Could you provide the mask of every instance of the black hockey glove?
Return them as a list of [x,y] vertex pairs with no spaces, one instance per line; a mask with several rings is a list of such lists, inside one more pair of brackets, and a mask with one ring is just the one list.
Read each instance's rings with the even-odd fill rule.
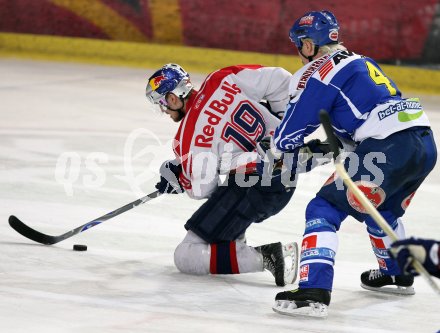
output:
[[284,165],[286,169],[290,171],[291,175],[308,172],[318,166],[326,164],[330,162],[332,158],[330,145],[327,141],[322,142],[318,139],[314,139],[297,148],[290,152],[284,153],[279,152],[274,145],[270,136],[267,136],[257,143],[257,151],[259,155],[257,162],[257,171],[259,175],[270,175],[273,177],[277,177],[281,175],[282,166]]
[[404,274],[419,275],[417,273],[411,264],[414,256],[424,267],[432,275],[440,278],[440,242],[432,240],[420,239],[411,237],[411,238],[394,242],[388,252],[397,262],[403,273]]
[[272,108],[269,102],[265,100],[262,100],[258,103],[264,106],[270,113],[279,119],[282,119],[285,112],[284,110],[280,111],[278,111],[272,110]]
[[176,160],[169,160],[164,162],[160,168],[160,181],[155,186],[157,190],[161,193],[175,194],[179,194],[184,192],[183,188],[179,182],[179,176],[182,171],[181,164]]
[[[318,166],[324,165],[332,161],[332,157],[330,145],[326,140],[322,142],[318,139],[313,139],[306,143],[301,147],[297,148],[290,153],[286,153],[284,159],[284,163],[288,169],[289,169],[295,174],[308,172]],[[338,143],[341,149],[342,145],[339,141]]]
[[281,170],[283,153],[278,151],[274,145],[271,136],[265,136],[261,141],[257,142],[256,148],[258,155],[256,167],[257,172],[260,176],[265,177],[270,177],[272,178],[281,176]]
[[324,154],[324,155],[330,152],[331,152],[330,144],[326,141],[321,142],[319,139],[313,139],[306,143],[302,148],[303,148],[303,152],[308,152],[316,154]]

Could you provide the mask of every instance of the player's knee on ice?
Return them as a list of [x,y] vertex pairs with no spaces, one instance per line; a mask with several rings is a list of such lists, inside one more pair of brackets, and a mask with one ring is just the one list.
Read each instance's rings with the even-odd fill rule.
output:
[[[211,258],[211,245],[206,242],[191,231],[188,231],[187,235],[182,242],[176,247],[174,254],[174,260],[176,268],[183,273],[197,275],[203,275],[211,273],[212,268],[216,274],[228,274],[254,272],[263,271],[263,259],[261,254],[252,247],[247,245],[242,241],[234,241],[234,249],[227,253],[223,252],[231,246],[221,246],[221,244],[215,244],[216,247],[215,256]],[[238,272],[231,269],[225,262],[229,263],[236,260],[238,267]],[[230,259],[235,256],[234,260]]]
[[176,248],[174,254],[174,262],[177,269],[183,273],[189,274],[202,275],[209,274],[210,254],[210,248],[209,244],[204,241],[199,237],[191,231],[189,231],[184,239]]

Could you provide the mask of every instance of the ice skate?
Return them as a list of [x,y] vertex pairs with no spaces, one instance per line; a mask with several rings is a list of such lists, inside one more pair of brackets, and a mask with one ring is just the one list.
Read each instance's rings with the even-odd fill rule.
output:
[[283,255],[285,263],[284,280],[286,284],[292,284],[296,281],[298,270],[298,246],[296,242],[292,242],[283,245]]
[[409,275],[386,275],[382,273],[379,269],[372,269],[361,274],[361,287],[368,290],[401,295],[414,295],[415,293],[414,289],[412,286],[414,281],[414,277]]
[[275,299],[275,303],[272,308],[276,312],[284,315],[295,316],[305,316],[326,318],[328,314],[328,307],[331,297],[331,292],[324,289],[313,288],[309,289],[297,289],[295,290],[282,292],[277,294]]
[[283,246],[280,242],[263,245],[255,248],[258,251],[263,255],[263,267],[271,272],[274,277],[277,286],[284,286],[288,283],[292,283],[295,281],[297,274],[297,267],[298,247],[295,242],[289,243]]

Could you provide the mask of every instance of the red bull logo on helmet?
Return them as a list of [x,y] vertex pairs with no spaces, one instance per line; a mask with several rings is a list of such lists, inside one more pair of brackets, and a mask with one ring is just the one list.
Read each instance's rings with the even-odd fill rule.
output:
[[153,78],[149,81],[149,83],[153,91],[157,90],[160,86],[161,82],[167,78],[163,75],[160,75]]

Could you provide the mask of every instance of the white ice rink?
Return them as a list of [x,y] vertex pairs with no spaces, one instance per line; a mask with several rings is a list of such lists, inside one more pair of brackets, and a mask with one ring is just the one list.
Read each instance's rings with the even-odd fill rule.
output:
[[[51,246],[37,244],[16,233],[8,224],[9,215],[15,215],[31,226],[45,233],[58,235],[94,219],[154,190],[160,163],[172,156],[170,141],[178,127],[166,116],[150,110],[144,96],[146,79],[153,71],[125,68],[1,59],[0,64],[0,332],[88,333],[147,332],[270,332],[437,332],[440,328],[440,297],[434,294],[422,278],[415,279],[416,295],[407,297],[382,295],[360,288],[359,273],[377,266],[364,225],[348,218],[342,225],[335,269],[334,289],[327,319],[296,318],[275,314],[271,308],[275,294],[287,288],[276,287],[269,272],[229,276],[190,276],[179,273],[173,263],[173,250],[185,234],[184,223],[202,202],[191,200],[185,195],[160,197],[76,236]],[[284,211],[261,224],[251,226],[247,234],[248,244],[255,245],[277,241],[301,241],[305,206],[333,170],[331,164],[302,177],[293,199]],[[440,170],[438,165],[417,193],[405,217],[407,234],[440,239],[439,201],[440,195]],[[440,144],[440,97],[421,97]],[[72,251],[73,244],[87,244],[88,252]],[[192,79],[198,87],[203,76],[195,74]]]

